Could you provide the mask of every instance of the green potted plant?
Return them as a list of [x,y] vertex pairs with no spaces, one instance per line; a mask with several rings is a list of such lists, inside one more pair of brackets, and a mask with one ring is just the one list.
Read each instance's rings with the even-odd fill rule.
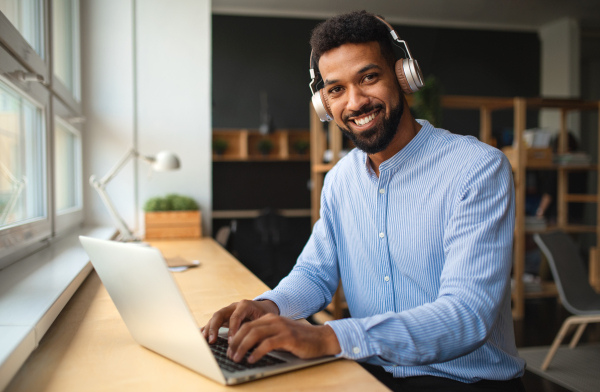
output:
[[145,219],[145,239],[189,238],[201,237],[201,216],[198,205],[192,198],[175,194],[170,194],[163,197],[155,197],[151,198],[144,203]]
[[228,147],[228,143],[227,140],[223,139],[214,139],[212,142],[212,146],[213,152],[220,156],[224,154]]
[[425,81],[424,86],[414,94],[414,99],[413,104],[410,109],[414,117],[420,119],[424,119],[430,122],[434,126],[438,127],[441,126],[442,116],[441,98],[442,96],[442,88],[437,79],[433,76],[429,76]]
[[293,145],[294,150],[295,150],[298,154],[303,155],[307,152],[310,146],[310,142],[306,140],[297,140]]
[[257,145],[257,149],[265,156],[269,155],[271,151],[272,151],[274,146],[272,141],[269,139],[261,139],[258,143]]

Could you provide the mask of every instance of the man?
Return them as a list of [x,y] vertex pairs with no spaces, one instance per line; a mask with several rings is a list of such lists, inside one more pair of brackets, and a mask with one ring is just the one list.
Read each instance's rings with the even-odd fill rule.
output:
[[[322,78],[325,97],[336,124],[357,146],[327,174],[321,197],[321,217],[291,273],[274,289],[253,300],[235,303],[217,312],[202,331],[210,343],[214,342],[220,326],[229,326],[229,356],[237,362],[255,345],[248,362],[255,362],[272,349],[284,349],[302,358],[336,355],[374,365],[367,368],[393,389],[418,387],[444,389],[467,387],[521,390],[524,365],[515,348],[510,302],[510,275],[514,216],[513,186],[510,166],[502,153],[470,137],[454,135],[411,116],[394,71],[394,54],[385,24],[363,10],[333,17],[314,29],[310,43]],[[341,278],[352,318],[334,321],[320,327],[293,322],[321,310],[330,302]]]

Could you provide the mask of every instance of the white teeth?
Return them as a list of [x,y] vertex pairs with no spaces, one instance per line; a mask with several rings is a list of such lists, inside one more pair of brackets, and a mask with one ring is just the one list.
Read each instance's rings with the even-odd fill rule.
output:
[[358,119],[354,120],[356,124],[360,125],[364,125],[372,121],[375,117],[375,113],[371,114],[371,115],[361,119]]

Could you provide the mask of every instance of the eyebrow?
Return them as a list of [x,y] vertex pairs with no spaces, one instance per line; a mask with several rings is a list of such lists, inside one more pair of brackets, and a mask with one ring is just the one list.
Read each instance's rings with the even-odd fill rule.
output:
[[[361,74],[368,71],[373,69],[377,69],[381,70],[382,69],[379,65],[371,63],[361,68],[357,73],[357,74]],[[324,87],[328,86],[328,85],[337,83],[340,80],[332,80],[326,79],[324,82]]]

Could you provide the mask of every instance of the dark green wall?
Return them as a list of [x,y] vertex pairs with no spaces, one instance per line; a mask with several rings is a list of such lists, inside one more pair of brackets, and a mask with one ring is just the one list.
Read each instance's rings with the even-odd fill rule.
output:
[[[213,15],[213,126],[219,128],[257,128],[259,124],[259,92],[263,90],[269,93],[269,106],[277,128],[308,128],[310,91],[308,87],[309,77],[308,69],[310,50],[309,41],[311,30],[321,21],[306,19],[248,17]],[[459,95],[507,96],[538,96],[540,85],[540,44],[536,33],[510,32],[405,26],[394,26],[400,37],[406,40],[425,75],[435,75],[443,86],[446,94]],[[478,113],[465,111],[445,111],[443,126],[454,133],[477,134],[479,126]],[[493,125],[498,129],[512,125],[512,113],[499,114]],[[528,116],[536,121],[538,116]]]

